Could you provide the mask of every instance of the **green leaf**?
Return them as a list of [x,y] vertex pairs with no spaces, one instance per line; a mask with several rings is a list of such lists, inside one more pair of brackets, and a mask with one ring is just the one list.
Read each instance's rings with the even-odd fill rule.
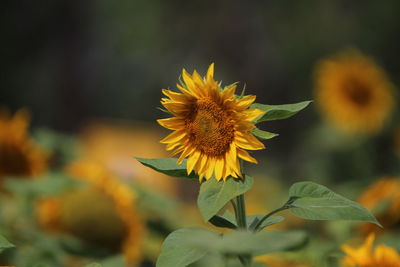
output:
[[251,133],[257,137],[264,140],[270,139],[279,135],[279,134],[269,132],[261,130],[257,128],[256,128],[252,130],[251,129]]
[[250,189],[253,184],[253,179],[249,176],[246,175],[244,180],[240,179],[229,178],[226,182],[222,181],[217,181],[216,179],[212,178],[201,184],[200,190],[197,201],[198,206],[201,214],[206,222],[211,219],[220,209],[224,207],[226,203],[230,201],[233,198],[239,195],[244,193]]
[[292,185],[289,191],[290,200],[287,204],[291,212],[295,215],[305,219],[318,220],[350,220],[370,222],[381,226],[374,216],[366,209],[357,203],[335,193],[324,186],[311,182],[299,182]]
[[11,248],[16,247],[11,243],[4,237],[0,235],[0,253],[9,248]]
[[164,174],[175,177],[182,178],[197,180],[198,176],[192,172],[189,176],[187,173],[186,166],[186,159],[184,159],[183,163],[178,165],[176,164],[177,160],[176,158],[158,158],[150,159],[135,157],[138,161],[144,165]]
[[[264,220],[259,229],[259,231],[260,231],[266,227],[270,226],[277,223],[281,222],[285,219],[281,216],[271,216]],[[254,215],[247,216],[247,221],[249,226],[249,230],[254,231],[255,227],[260,220],[264,217],[264,215],[258,214]]]
[[250,108],[256,108],[265,111],[264,115],[261,116],[253,122],[258,123],[264,121],[269,121],[274,120],[285,119],[290,117],[294,115],[309,105],[312,101],[304,101],[297,103],[293,104],[275,105],[268,105],[256,103],[252,104]]
[[305,244],[307,240],[307,235],[301,231],[290,231],[286,232],[282,231],[272,231],[266,231],[254,233],[250,232],[236,231],[224,235],[222,240],[218,245],[218,250],[223,253],[236,254],[244,254],[261,255],[274,252],[295,249]]
[[95,263],[90,263],[83,266],[85,267],[101,267],[103,266],[99,263],[93,262]]
[[160,255],[157,260],[156,266],[159,267],[183,267],[195,262],[205,256],[207,252],[207,249],[205,249],[206,245],[201,245],[195,244],[190,245],[187,244],[191,237],[198,237],[194,241],[202,243],[208,242],[212,242],[213,240],[218,239],[216,235],[208,231],[198,228],[184,228],[175,231],[168,235],[163,244]]

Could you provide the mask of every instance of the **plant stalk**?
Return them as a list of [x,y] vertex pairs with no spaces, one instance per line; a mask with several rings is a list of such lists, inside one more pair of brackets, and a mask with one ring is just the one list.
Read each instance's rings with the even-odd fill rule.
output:
[[263,217],[257,224],[254,229],[254,232],[260,231],[262,229],[259,229],[263,222],[267,219],[274,214],[283,210],[289,209],[288,208],[288,207],[285,203],[285,205],[281,207],[270,212]]

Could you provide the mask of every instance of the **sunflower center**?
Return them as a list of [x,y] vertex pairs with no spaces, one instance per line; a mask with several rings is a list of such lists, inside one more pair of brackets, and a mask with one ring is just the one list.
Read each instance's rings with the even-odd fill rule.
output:
[[0,176],[5,175],[30,175],[30,169],[28,160],[22,150],[17,146],[13,144],[4,143],[0,143]]
[[228,151],[229,147],[233,140],[234,136],[234,125],[229,112],[225,110],[212,99],[204,98],[206,99],[199,99],[194,105],[193,112],[188,117],[186,121],[186,129],[188,133],[190,143],[194,145],[199,150],[208,155],[218,157],[223,156]]
[[356,79],[348,79],[350,80],[346,81],[343,87],[346,93],[350,100],[358,106],[362,107],[368,105],[371,99],[371,88],[363,83],[359,81]]

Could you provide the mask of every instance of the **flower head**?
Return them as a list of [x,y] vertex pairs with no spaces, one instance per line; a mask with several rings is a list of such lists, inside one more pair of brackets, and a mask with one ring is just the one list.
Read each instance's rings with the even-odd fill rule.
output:
[[[374,214],[382,224],[385,229],[389,229],[395,227],[400,221],[400,179],[395,178],[391,177],[386,177],[379,180],[373,184],[363,192],[359,200],[360,204],[372,211]],[[364,223],[360,225],[360,229],[362,233],[367,234],[371,232],[378,232],[382,231],[382,228],[376,226],[368,223]]]
[[372,59],[364,56],[359,52],[355,50],[349,50],[322,61],[317,64],[315,75],[315,89],[316,101],[319,105],[321,111],[330,122],[339,129],[347,133],[358,134],[374,134],[381,130],[384,124],[387,119],[394,104],[392,93],[392,85],[388,80],[383,70],[376,65]]
[[393,267],[400,266],[400,256],[396,250],[388,246],[382,244],[377,246],[373,250],[373,245],[375,237],[374,234],[370,234],[362,245],[356,248],[351,247],[347,245],[343,245],[342,248],[346,255],[343,261],[343,266],[350,267]]
[[102,245],[112,249],[119,249],[123,252],[128,263],[138,263],[141,257],[141,247],[144,237],[145,231],[145,227],[137,212],[135,204],[136,200],[134,192],[115,177],[101,165],[91,161],[80,161],[72,164],[67,168],[67,172],[74,178],[85,182],[87,186],[78,187],[66,192],[59,196],[44,198],[39,201],[37,211],[39,223],[45,228],[54,231],[68,232],[79,237],[88,242]]
[[48,153],[39,147],[28,135],[27,130],[29,123],[29,113],[25,110],[20,110],[15,113],[14,116],[10,116],[6,111],[0,109],[0,178],[6,176],[31,176],[39,174],[45,171],[47,164]]
[[199,176],[200,182],[203,178],[210,179],[214,175],[217,180],[226,179],[231,176],[235,178],[242,177],[239,161],[241,159],[254,163],[258,162],[245,150],[258,150],[266,147],[249,132],[256,127],[252,121],[264,113],[262,110],[248,108],[254,102],[256,97],[250,95],[240,98],[234,94],[237,85],[233,84],[222,89],[214,79],[214,63],[208,69],[206,77],[202,78],[195,70],[192,75],[183,70],[182,75],[183,81],[177,86],[181,93],[163,89],[162,93],[168,97],[162,99],[161,103],[174,117],[158,120],[159,124],[166,128],[174,131],[160,142],[167,144],[167,150],[174,150],[174,154],[181,153],[177,163],[181,164],[184,158],[188,158],[187,165],[188,175],[194,170]]

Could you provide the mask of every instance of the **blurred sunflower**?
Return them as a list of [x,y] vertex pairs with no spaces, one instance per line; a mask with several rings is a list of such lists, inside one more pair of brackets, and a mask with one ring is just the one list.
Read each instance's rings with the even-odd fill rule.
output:
[[245,150],[258,150],[266,147],[255,137],[249,132],[256,127],[252,121],[264,113],[262,110],[248,108],[255,101],[256,97],[250,95],[239,98],[235,95],[236,84],[233,84],[222,89],[214,79],[214,64],[210,64],[206,75],[203,79],[195,70],[191,76],[184,68],[182,73],[183,81],[176,86],[183,93],[179,93],[164,89],[161,91],[169,98],[162,98],[161,103],[174,117],[158,120],[159,124],[166,128],[174,131],[160,142],[167,144],[167,150],[174,150],[173,154],[181,154],[176,164],[180,164],[187,156],[187,171],[189,175],[194,170],[198,175],[201,182],[203,178],[210,179],[214,173],[216,180],[225,180],[231,176],[235,178],[243,177],[238,158],[254,163],[258,162]]
[[317,65],[315,71],[315,98],[323,115],[338,129],[351,134],[373,134],[379,132],[383,127],[393,107],[394,103],[392,92],[392,85],[381,68],[376,65],[372,59],[363,55],[359,52],[355,50],[348,50],[326,59],[320,61]]
[[133,155],[144,157],[165,157],[165,151],[159,143],[160,135],[159,131],[145,124],[114,122],[99,122],[90,124],[83,129],[80,135],[81,154],[83,158],[87,158],[100,163],[116,176],[134,180],[134,181],[147,188],[167,194],[170,196],[176,196],[178,188],[176,181],[172,181],[168,179],[162,174],[154,172],[133,159]]
[[385,245],[379,245],[375,247],[377,248],[372,248],[375,238],[374,234],[370,234],[362,245],[356,248],[351,247],[347,245],[343,245],[342,248],[346,255],[342,261],[342,266],[347,267],[395,267],[400,266],[400,256],[395,249]]
[[[358,202],[371,211],[377,217],[378,221],[382,224],[385,229],[390,229],[397,225],[400,221],[400,179],[390,177],[386,177],[379,180],[363,192]],[[360,229],[363,234],[367,234],[371,232],[379,232],[383,230],[379,227],[373,226],[367,223],[360,224]]]
[[121,182],[100,165],[89,161],[82,161],[74,163],[68,167],[68,173],[73,177],[79,180],[86,182],[88,186],[76,188],[60,196],[45,198],[39,202],[37,211],[39,224],[44,228],[49,230],[66,232],[90,243],[102,246],[114,251],[122,251],[128,264],[138,263],[142,256],[142,245],[145,233],[145,228],[135,208],[135,195],[133,191]]
[[32,176],[40,174],[46,170],[47,166],[48,153],[39,147],[29,136],[27,130],[30,120],[30,116],[26,110],[19,110],[12,117],[6,110],[0,110],[0,178],[7,176]]

